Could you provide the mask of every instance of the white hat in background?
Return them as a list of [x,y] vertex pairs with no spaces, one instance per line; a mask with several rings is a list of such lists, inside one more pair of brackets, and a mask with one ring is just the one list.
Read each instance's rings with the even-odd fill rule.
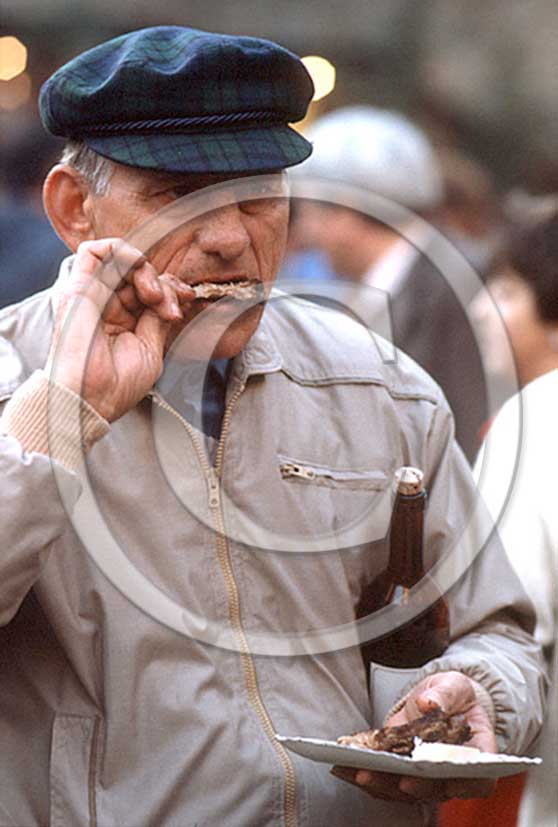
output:
[[312,175],[364,187],[409,208],[418,210],[435,207],[441,202],[443,194],[442,176],[432,148],[425,134],[406,118],[397,112],[366,106],[356,106],[337,109],[321,117],[308,128],[305,135],[313,144],[313,154],[297,168],[301,174]]

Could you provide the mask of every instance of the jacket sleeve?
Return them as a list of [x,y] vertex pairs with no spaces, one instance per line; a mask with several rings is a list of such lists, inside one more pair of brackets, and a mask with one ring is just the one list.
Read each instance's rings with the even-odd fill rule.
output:
[[3,540],[0,558],[0,625],[8,623],[16,613],[23,599],[41,573],[56,540],[68,527],[67,504],[74,505],[79,496],[81,488],[76,470],[85,451],[108,430],[109,425],[94,412],[85,408],[82,400],[67,389],[50,383],[41,371],[37,371],[19,388],[5,407],[0,422],[0,477],[1,481],[0,520],[3,527]]
[[442,657],[426,664],[418,680],[438,671],[459,670],[475,680],[490,694],[495,715],[495,731],[500,752],[523,754],[536,738],[542,722],[546,680],[542,654],[532,635],[535,622],[534,609],[510,564],[486,508],[477,491],[469,466],[453,438],[453,420],[442,398],[436,411],[428,437],[425,458],[429,496],[425,533],[425,546],[433,576],[446,595],[450,610],[452,642]]

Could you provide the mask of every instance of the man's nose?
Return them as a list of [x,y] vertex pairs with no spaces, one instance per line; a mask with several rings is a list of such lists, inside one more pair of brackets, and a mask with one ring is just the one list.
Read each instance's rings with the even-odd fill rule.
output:
[[242,220],[242,215],[238,204],[230,204],[208,213],[202,217],[200,226],[196,234],[198,245],[204,253],[218,256],[225,260],[232,260],[240,257],[250,245],[250,237]]

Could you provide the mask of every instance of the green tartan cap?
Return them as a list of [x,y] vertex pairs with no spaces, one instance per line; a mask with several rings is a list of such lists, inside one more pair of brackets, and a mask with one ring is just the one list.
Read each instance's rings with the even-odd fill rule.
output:
[[215,173],[264,172],[298,164],[311,154],[311,144],[288,125],[303,118],[313,94],[312,80],[299,58],[279,45],[263,39],[216,34],[182,27],[160,26],[127,33],[82,53],[55,72],[43,85],[38,102],[44,127],[52,134],[84,142],[101,155],[130,166],[171,172]]

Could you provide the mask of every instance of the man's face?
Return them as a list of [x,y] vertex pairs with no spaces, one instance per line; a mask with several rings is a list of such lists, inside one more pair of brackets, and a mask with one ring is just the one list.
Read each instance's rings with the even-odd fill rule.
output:
[[[242,280],[254,281],[272,284],[284,253],[288,223],[288,200],[284,197],[274,197],[287,190],[283,174],[277,173],[271,178],[266,176],[261,198],[228,204],[204,213],[172,230],[146,252],[147,257],[158,273],[169,273],[188,284]],[[107,194],[89,196],[90,217],[95,238],[114,237],[125,238],[147,221],[156,222],[158,213],[182,197],[222,181],[226,192],[234,191],[234,179],[211,175],[163,174],[116,165]],[[263,313],[263,304],[252,306],[238,315],[238,302],[227,300],[211,305],[206,301],[199,300],[185,308],[184,321],[174,326],[169,337],[169,344],[193,318],[208,308],[207,319],[188,343],[188,353],[193,359],[209,356],[206,342],[220,343],[212,356],[229,358],[239,353],[255,331]]]

